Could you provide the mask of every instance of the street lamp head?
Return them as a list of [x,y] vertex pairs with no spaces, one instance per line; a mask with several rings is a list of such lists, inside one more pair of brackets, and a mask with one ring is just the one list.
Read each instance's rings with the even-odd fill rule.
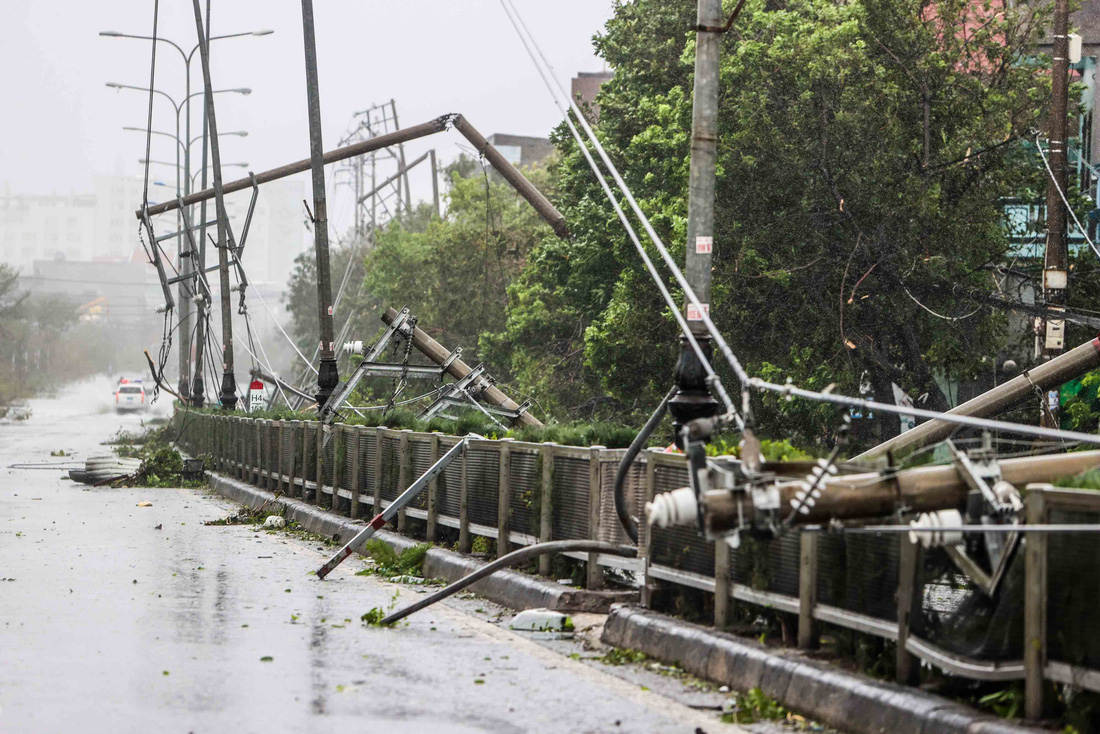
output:
[[98,33],[100,36],[111,37],[119,37],[124,35],[120,33],[115,31],[102,31]]
[[262,29],[264,30],[259,30],[252,32],[252,36],[264,36],[269,35],[274,33],[274,30],[268,29]]
[[110,88],[121,89],[122,85],[118,83],[112,82],[108,82],[107,81],[106,86]]
[[235,92],[246,96],[251,94],[252,90],[249,88],[240,88],[231,90]]

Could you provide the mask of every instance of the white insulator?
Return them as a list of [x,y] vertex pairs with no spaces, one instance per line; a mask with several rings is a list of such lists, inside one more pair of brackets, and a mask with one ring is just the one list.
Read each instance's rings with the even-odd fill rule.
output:
[[357,354],[363,351],[363,341],[352,341],[343,343],[343,352],[346,354]]
[[911,529],[909,537],[911,543],[919,543],[925,548],[939,547],[960,544],[963,540],[963,533],[959,531],[941,531],[936,528],[959,527],[963,525],[964,521],[960,512],[956,510],[944,510],[932,513],[922,513],[917,519],[910,522]]
[[1012,507],[1012,509],[1018,512],[1023,509],[1023,503],[1019,492],[1015,486],[1005,480],[999,480],[991,487],[992,491],[999,501]]
[[645,503],[645,510],[649,525],[664,528],[675,526],[690,526],[696,524],[697,514],[697,503],[693,489],[684,487],[668,492],[655,495],[653,501]]

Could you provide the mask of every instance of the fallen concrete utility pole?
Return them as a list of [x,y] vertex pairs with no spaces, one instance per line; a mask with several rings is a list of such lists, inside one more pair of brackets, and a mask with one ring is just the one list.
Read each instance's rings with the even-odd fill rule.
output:
[[[1100,366],[1100,337],[1081,345],[1010,380],[952,409],[949,414],[982,418],[996,416],[1038,391],[1045,397],[1045,392],[1076,378]],[[853,461],[864,461],[883,456],[888,452],[900,455],[945,439],[958,429],[958,425],[941,420],[930,420],[854,457]]]
[[[460,456],[464,455],[468,441],[472,438],[483,438],[475,434],[469,434],[454,446],[389,505],[372,519],[369,524],[321,567],[315,574],[322,580],[344,560],[351,555],[389,521],[396,517],[399,511],[415,498],[432,480],[445,470],[447,466]],[[321,490],[318,486],[318,497]]]
[[[860,519],[891,516],[900,508],[913,513],[953,509],[965,505],[970,487],[954,465],[943,465],[916,468],[889,475],[874,472],[833,477],[825,480],[821,494],[807,512],[798,514],[794,521],[798,524],[820,524],[833,520]],[[1100,451],[1070,453],[1007,459],[998,462],[1003,480],[1017,487],[1074,475],[1100,467]],[[707,534],[720,534],[736,529],[741,519],[753,515],[752,500],[728,491],[716,490],[702,493]],[[777,484],[779,508],[790,508],[798,492],[805,489],[805,482],[781,482]]]
[[475,148],[512,186],[520,195],[524,197],[549,224],[558,236],[567,240],[570,235],[563,216],[509,161],[460,115],[456,115],[453,121],[455,127]]
[[[457,380],[463,380],[473,369],[459,358],[446,363],[452,353],[419,328],[414,328],[412,337],[414,347],[434,363],[445,367],[446,372]],[[520,405],[511,399],[497,387],[489,386],[483,392],[482,399],[489,404],[511,411],[519,411]],[[537,428],[545,427],[543,423],[526,411],[521,411],[516,419],[520,425]],[[400,313],[391,307],[387,309],[381,317],[382,321],[389,326]]]
[[[429,122],[376,137],[325,153],[322,159],[326,165],[413,140],[446,130],[450,115],[444,115]],[[262,184],[311,170],[311,160],[308,158],[254,175],[255,183]],[[183,204],[187,206],[214,198],[213,189],[205,189],[183,197]],[[247,177],[224,184],[223,191],[227,194],[249,188],[253,185],[252,178]],[[177,201],[168,201],[149,208],[150,216],[174,210],[178,207]]]
[[[452,122],[457,130],[465,136],[489,162],[537,211],[559,237],[568,238],[570,234],[563,215],[494,147],[460,115],[445,115],[429,122],[369,139],[325,153],[322,161],[327,165],[444,131]],[[225,184],[221,189],[227,194],[311,170],[311,159],[305,159]],[[213,189],[205,189],[173,201],[169,201],[150,207],[148,213],[150,217],[177,209],[181,204],[187,206],[214,198]],[[135,215],[141,220],[140,210]]]
[[252,377],[276,384],[283,389],[292,393],[308,401],[314,401],[315,397],[304,391],[274,376],[269,374],[258,368],[253,368],[250,372]]
[[359,197],[356,201],[360,204],[371,198],[402,177],[407,177],[407,173],[429,157],[430,154],[434,155],[434,148],[420,156],[409,164],[399,166],[398,171],[373,188],[374,189]]

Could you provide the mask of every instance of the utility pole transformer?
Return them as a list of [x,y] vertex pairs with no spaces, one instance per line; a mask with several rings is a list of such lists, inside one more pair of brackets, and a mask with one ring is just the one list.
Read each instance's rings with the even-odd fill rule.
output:
[[320,331],[320,358],[317,399],[318,411],[323,406],[339,383],[339,377],[335,354],[332,299],[331,292],[326,194],[324,176],[324,160],[317,70],[316,47],[312,0],[302,0],[303,28],[310,137],[311,164],[314,205],[313,217],[317,276]]
[[[715,205],[720,44],[723,32],[722,0],[698,0],[693,110],[686,258],[686,278],[703,306],[709,312]],[[710,394],[704,369],[686,339],[682,335],[680,357],[676,371],[676,379],[679,390],[669,403],[677,438],[681,426],[693,419],[717,415],[721,406]],[[686,319],[708,362],[713,354],[711,341],[696,307],[685,299]]]
[[[1065,308],[1068,279],[1067,214],[1063,198],[1067,189],[1067,132],[1069,53],[1069,19],[1068,0],[1055,0],[1053,27],[1052,97],[1049,124],[1049,163],[1052,175],[1048,179],[1046,202],[1047,225],[1043,280],[1044,301],[1050,306]],[[1064,346],[1064,320],[1047,318],[1040,322],[1041,327],[1037,336],[1037,351],[1042,357],[1049,358],[1061,354]],[[1042,426],[1057,427],[1059,407],[1053,391],[1044,394],[1044,407],[1041,411]]]
[[200,56],[203,69],[205,92],[205,110],[208,127],[217,220],[220,295],[221,307],[223,347],[223,374],[220,401],[225,410],[234,410],[237,401],[234,371],[232,313],[229,271],[229,244],[227,237],[228,216],[225,208],[220,161],[220,156],[209,61],[209,42],[203,28],[200,0],[193,0],[195,13],[197,34],[200,46]]

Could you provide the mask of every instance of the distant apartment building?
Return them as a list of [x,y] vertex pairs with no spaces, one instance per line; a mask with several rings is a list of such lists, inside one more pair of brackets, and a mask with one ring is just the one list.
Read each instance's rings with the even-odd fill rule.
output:
[[613,78],[614,71],[602,71],[600,72],[580,72],[571,80],[571,91],[572,97],[581,109],[590,111],[593,118],[598,119],[599,108],[596,102],[596,97],[603,84]]
[[[146,261],[135,212],[141,205],[144,182],[139,177],[101,176],[93,178],[93,194],[47,195],[14,194],[7,190],[0,194],[0,261],[18,267],[28,274],[36,261],[142,263]],[[307,245],[301,209],[306,190],[303,180],[287,179],[266,184],[260,188],[243,259],[251,281],[285,283],[295,258]],[[252,190],[245,190],[226,197],[226,206],[237,238],[242,234]],[[154,218],[156,235],[178,232],[175,212]],[[148,190],[151,205],[174,198],[174,190],[154,181]],[[177,260],[176,241],[170,238],[161,243],[165,255],[174,265]],[[207,208],[207,221],[214,221],[212,201]],[[200,210],[196,205],[192,220],[197,226]],[[208,263],[214,263],[215,257],[208,248]]]
[[95,230],[96,212],[95,197],[90,195],[12,195],[8,190],[0,198],[0,261],[17,266],[28,266],[36,259],[91,259],[96,249]]
[[517,166],[527,166],[541,161],[553,152],[554,146],[547,138],[496,133],[490,136],[488,140],[508,161]]

